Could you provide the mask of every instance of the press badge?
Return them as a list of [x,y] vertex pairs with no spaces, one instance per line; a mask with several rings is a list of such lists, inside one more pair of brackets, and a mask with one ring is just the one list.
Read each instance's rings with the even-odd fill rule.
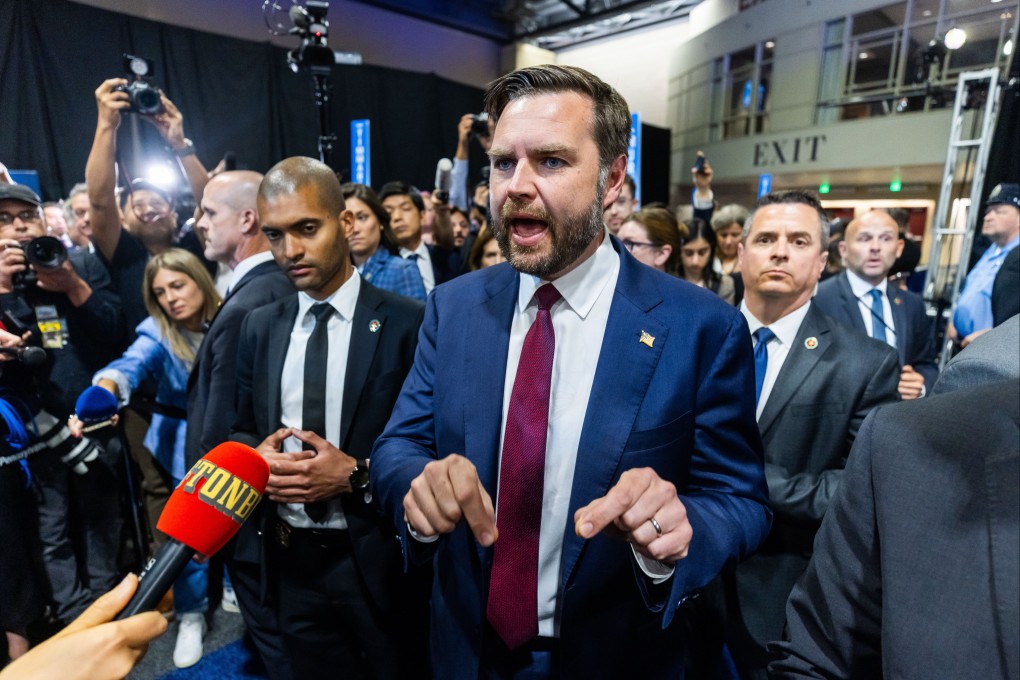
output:
[[34,308],[38,327],[42,335],[42,347],[49,349],[61,349],[67,345],[69,340],[66,320],[58,315],[57,308],[53,305],[41,305]]

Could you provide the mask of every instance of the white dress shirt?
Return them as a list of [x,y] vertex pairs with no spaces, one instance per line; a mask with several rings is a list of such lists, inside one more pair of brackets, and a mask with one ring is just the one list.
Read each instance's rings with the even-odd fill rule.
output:
[[873,318],[871,310],[872,299],[870,293],[873,288],[881,291],[883,308],[882,314],[886,325],[885,330],[887,344],[896,349],[896,336],[890,301],[887,293],[888,281],[884,278],[877,286],[873,286],[849,270],[845,270],[852,291],[858,302],[858,306],[863,319],[867,334],[873,337]]
[[413,255],[417,255],[416,263],[427,295],[435,286],[435,277],[427,244],[422,240],[417,248],[413,251],[403,247],[399,249],[400,258],[407,259]]
[[[329,339],[328,362],[323,368],[326,373],[326,439],[335,446],[339,447],[341,411],[353,317],[360,288],[360,275],[354,270],[351,277],[332,295],[322,302],[331,304],[336,311],[330,318],[327,326]],[[315,317],[310,312],[312,305],[319,302],[301,291],[298,295],[299,306],[281,376],[281,422],[284,427],[302,428],[304,363],[307,343],[315,326]],[[279,504],[278,516],[294,528],[345,529],[347,525],[339,499],[328,500],[328,513],[324,521],[315,523],[305,513],[303,503]],[[292,436],[283,441],[284,452],[298,452],[312,448]]]
[[[778,320],[767,326],[777,336],[767,344],[768,363],[756,412],[756,420],[760,418],[778,376],[794,342],[811,303],[809,302]],[[765,325],[750,312],[745,301],[741,301],[740,309],[748,323],[749,329],[752,334]]]
[[226,289],[228,294],[233,290],[234,286],[242,280],[246,274],[259,265],[266,262],[273,261],[273,254],[269,251],[264,251],[250,256],[239,262],[233,270]]

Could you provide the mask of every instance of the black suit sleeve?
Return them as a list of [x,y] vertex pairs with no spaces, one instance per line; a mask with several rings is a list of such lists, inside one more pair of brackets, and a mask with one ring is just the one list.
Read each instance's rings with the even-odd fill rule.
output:
[[872,447],[883,440],[875,435],[875,416],[865,422],[851,455],[839,492],[824,520],[815,543],[815,551],[807,570],[793,591],[786,605],[787,624],[786,641],[769,645],[779,658],[769,666],[770,677],[782,679],[811,678],[879,678],[883,676],[880,651],[881,637],[881,590],[879,538],[877,534],[874,489],[872,482]]
[[242,325],[248,312],[244,307],[227,306],[222,309],[213,326],[213,335],[206,340],[212,343],[215,351],[209,353],[209,383],[208,398],[201,416],[201,435],[200,439],[201,451],[208,451],[229,438],[231,427],[236,420],[238,349]]
[[[771,503],[775,511],[797,518],[817,522],[821,520],[837,490],[844,473],[843,466],[818,472],[792,473],[783,466],[766,463],[765,468]],[[849,451],[865,418],[872,409],[881,404],[898,401],[899,361],[897,353],[890,347],[885,347],[885,355],[878,368],[870,377],[860,398],[851,406],[853,412],[848,421],[845,450]],[[869,361],[863,365],[875,365]]]
[[255,447],[261,443],[258,432],[253,400],[252,385],[255,363],[254,333],[250,313],[244,320],[241,327],[237,349],[236,376],[236,418],[230,433],[230,439]]
[[71,263],[81,279],[90,286],[93,294],[78,308],[69,305],[69,323],[75,324],[82,332],[84,337],[100,339],[105,348],[114,347],[118,353],[126,347],[126,331],[120,299],[113,289],[112,282],[106,269],[96,257],[87,253],[71,257]]

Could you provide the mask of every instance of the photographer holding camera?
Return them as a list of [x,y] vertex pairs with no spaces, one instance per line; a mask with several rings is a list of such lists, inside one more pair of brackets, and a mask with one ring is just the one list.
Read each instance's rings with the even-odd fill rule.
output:
[[[15,395],[20,417],[30,435],[28,461],[38,508],[43,557],[58,617],[68,620],[82,612],[90,602],[119,581],[116,565],[122,526],[119,449],[72,439],[64,423],[75,407],[75,397],[91,383],[91,375],[123,350],[125,336],[121,309],[104,266],[95,256],[83,250],[68,255],[60,241],[46,236],[38,195],[24,185],[0,184],[0,317],[7,331],[21,337],[30,332],[29,342],[46,350],[45,360],[33,366],[26,361],[5,361],[3,382]],[[74,536],[71,527],[82,530],[83,536]]]
[[[176,245],[183,247],[202,259],[202,247],[197,243],[177,243],[177,219],[173,196],[165,190],[143,179],[132,181],[122,214],[118,207],[116,192],[117,132],[124,113],[135,113],[156,127],[170,150],[179,160],[191,187],[196,203],[200,205],[208,173],[196,156],[194,144],[184,136],[183,114],[166,95],[149,86],[148,96],[138,96],[137,85],[133,94],[129,90],[129,81],[124,78],[112,78],[103,82],[95,92],[98,111],[97,126],[85,173],[91,212],[92,240],[108,268],[116,290],[121,297],[129,335],[148,316],[141,293],[144,270],[150,255],[158,254]],[[158,92],[160,106],[152,105],[153,92]]]

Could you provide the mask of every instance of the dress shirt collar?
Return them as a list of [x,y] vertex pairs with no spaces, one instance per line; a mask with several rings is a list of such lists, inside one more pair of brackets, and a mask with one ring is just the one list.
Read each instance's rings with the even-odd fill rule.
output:
[[[603,235],[603,241],[592,256],[568,273],[553,282],[556,288],[573,311],[582,319],[586,318],[607,285],[620,266],[620,255],[613,249],[607,230]],[[532,301],[536,289],[547,282],[538,277],[521,273],[520,278],[518,309],[519,313],[523,313]]]
[[311,307],[320,302],[325,302],[333,306],[341,318],[347,321],[352,321],[360,289],[361,278],[357,270],[352,267],[352,275],[339,289],[326,299],[322,301],[316,300],[303,291],[299,292],[298,297],[299,306],[297,319],[299,324],[303,324]]
[[420,258],[429,259],[430,257],[428,248],[426,243],[422,240],[417,248],[413,250],[410,250],[404,247],[400,247],[399,251],[400,257],[405,259],[413,254],[417,254]]
[[850,270],[845,270],[851,288],[854,295],[860,300],[870,293],[871,289],[877,289],[885,296],[887,296],[887,291],[888,279],[884,276],[879,284],[874,286]]
[[228,295],[245,275],[260,264],[273,260],[273,254],[269,251],[264,251],[259,253],[252,255],[239,262],[236,267],[232,270],[230,284],[227,289]]
[[[804,305],[776,321],[768,326],[773,332],[780,343],[788,348],[792,346],[794,341],[811,304],[810,301]],[[740,309],[748,323],[749,329],[752,334],[765,325],[750,312],[745,301],[741,301]]]

